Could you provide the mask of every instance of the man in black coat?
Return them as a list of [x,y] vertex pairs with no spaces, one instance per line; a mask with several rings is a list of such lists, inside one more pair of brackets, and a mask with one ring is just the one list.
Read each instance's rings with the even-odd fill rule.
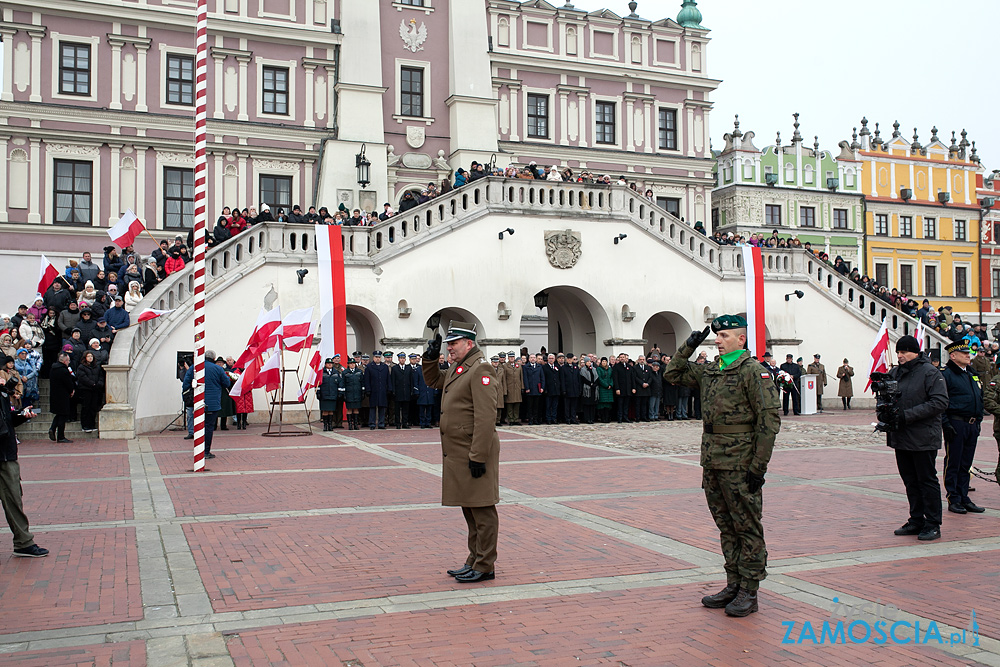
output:
[[794,415],[799,415],[801,411],[800,392],[800,387],[802,371],[801,367],[795,362],[792,354],[787,354],[785,363],[780,366],[780,370],[786,372],[793,378],[794,384],[794,389],[790,391],[786,389],[783,393],[783,409],[784,415],[788,415],[789,399],[789,395],[791,395]]
[[981,379],[971,366],[970,348],[966,340],[951,343],[945,348],[949,355],[949,360],[941,373],[946,383],[949,400],[948,407],[942,424],[946,451],[945,460],[944,480],[949,511],[960,514],[985,512],[985,509],[972,502],[968,495],[971,469],[984,415],[984,404]]
[[396,429],[409,429],[409,406],[412,396],[412,388],[414,383],[413,372],[410,366],[406,365],[406,355],[403,351],[398,356],[398,363],[392,367],[390,375],[390,391],[394,398],[394,418]]
[[560,376],[562,383],[565,417],[568,424],[580,424],[577,417],[579,401],[583,391],[583,379],[580,373],[580,368],[573,353],[566,353],[566,364],[560,368]]
[[388,393],[390,378],[390,371],[387,365],[383,363],[383,359],[381,351],[374,351],[372,362],[366,366],[364,377],[365,394],[369,400],[369,426],[370,430],[386,428],[386,414],[388,402]]
[[630,423],[628,416],[628,408],[632,395],[635,394],[632,380],[631,371],[627,363],[627,355],[623,353],[618,356],[618,362],[612,368],[612,388],[617,409],[617,419],[618,423]]
[[546,388],[545,397],[545,424],[555,424],[557,421],[559,402],[562,394],[562,389],[560,375],[560,368],[556,363],[556,356],[550,353],[547,357],[547,362],[542,368]]
[[530,425],[538,425],[540,421],[539,412],[540,408],[539,404],[545,394],[546,385],[545,376],[542,369],[542,365],[538,363],[536,355],[529,355],[527,363],[522,366],[522,373],[526,422]]
[[76,388],[76,378],[70,366],[70,355],[65,352],[60,352],[56,362],[50,371],[50,410],[54,416],[48,433],[50,440],[62,443],[71,443],[72,441],[65,438],[65,423],[75,415],[75,408],[72,401]]
[[15,428],[36,415],[26,410],[16,414],[11,407],[10,396],[18,382],[12,377],[5,385],[0,386],[0,500],[9,526],[13,534],[14,557],[45,557],[49,552],[45,549],[37,546],[29,529],[29,522],[23,510],[22,491],[19,464],[17,460],[18,442],[15,432]]
[[652,394],[651,390],[653,371],[651,367],[647,365],[645,356],[640,354],[635,365],[631,370],[631,374],[636,406],[636,417],[638,421],[650,421],[652,418],[650,411],[649,399]]

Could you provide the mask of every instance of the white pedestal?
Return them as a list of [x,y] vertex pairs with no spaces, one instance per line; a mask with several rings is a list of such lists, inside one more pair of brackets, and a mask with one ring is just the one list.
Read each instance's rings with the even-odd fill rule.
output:
[[817,375],[813,374],[806,374],[801,376],[800,386],[801,388],[801,414],[806,415],[817,414]]

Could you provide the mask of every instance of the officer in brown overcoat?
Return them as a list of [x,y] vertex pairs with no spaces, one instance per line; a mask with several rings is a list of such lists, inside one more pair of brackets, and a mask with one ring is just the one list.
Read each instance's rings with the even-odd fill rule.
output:
[[520,416],[520,410],[523,392],[523,380],[520,360],[512,350],[507,355],[507,363],[503,365],[505,376],[506,392],[504,401],[507,412],[507,425],[521,425]]
[[443,373],[438,363],[442,339],[440,334],[430,341],[422,359],[422,371],[426,384],[441,391],[442,400],[440,425],[443,457],[442,476],[442,504],[446,506],[461,506],[468,526],[468,556],[462,567],[446,572],[464,584],[495,579],[494,566],[497,554],[498,518],[496,505],[499,501],[499,438],[496,428],[497,390],[494,369],[475,343],[475,326],[468,323],[452,321],[444,340],[447,344],[450,367]]

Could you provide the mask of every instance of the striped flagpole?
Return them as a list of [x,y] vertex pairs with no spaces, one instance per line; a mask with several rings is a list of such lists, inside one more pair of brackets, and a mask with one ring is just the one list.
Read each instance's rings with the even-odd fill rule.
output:
[[207,86],[207,0],[198,0],[197,10],[196,62],[195,187],[194,254],[194,304],[195,326],[194,340],[195,360],[194,427],[193,471],[197,472],[205,470],[205,401],[204,388],[205,366],[205,240],[207,185],[206,138],[207,106],[206,102]]

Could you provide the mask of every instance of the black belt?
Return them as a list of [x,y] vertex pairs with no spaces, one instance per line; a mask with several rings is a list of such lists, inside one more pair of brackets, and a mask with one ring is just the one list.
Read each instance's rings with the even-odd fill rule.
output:
[[970,417],[955,415],[948,415],[948,418],[965,423],[974,425],[980,422],[982,418],[974,417]]
[[709,434],[731,434],[750,433],[754,431],[753,424],[737,424],[733,425],[719,424],[715,425],[711,424],[704,424],[704,433]]

